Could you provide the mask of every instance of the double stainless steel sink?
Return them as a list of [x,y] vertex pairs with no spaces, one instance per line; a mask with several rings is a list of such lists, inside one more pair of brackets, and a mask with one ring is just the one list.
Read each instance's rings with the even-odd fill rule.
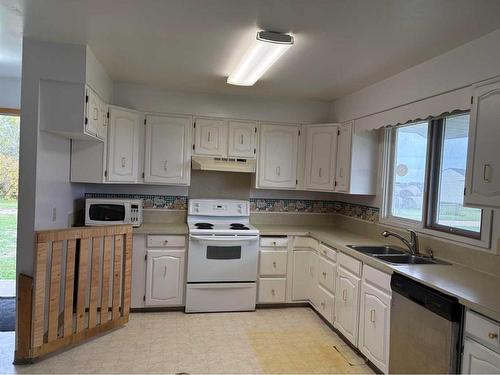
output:
[[390,246],[376,246],[354,245],[348,245],[348,247],[367,255],[368,255],[385,262],[395,264],[443,264],[443,262],[427,257],[411,255],[403,250],[396,247]]

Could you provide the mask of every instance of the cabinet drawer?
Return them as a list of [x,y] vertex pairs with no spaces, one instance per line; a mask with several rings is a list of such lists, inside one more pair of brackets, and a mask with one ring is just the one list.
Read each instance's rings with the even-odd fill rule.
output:
[[329,291],[329,292],[334,293],[335,289],[336,269],[336,264],[331,261],[326,259],[322,257],[319,257],[319,267],[318,280],[319,284]]
[[272,248],[279,247],[287,247],[288,245],[288,237],[261,237],[260,242],[260,246],[263,247],[274,247]]
[[339,265],[353,273],[357,276],[360,276],[361,272],[361,262],[358,260],[350,256],[343,253],[340,253],[338,257],[338,261]]
[[294,242],[294,248],[310,248],[316,250],[317,250],[318,246],[318,241],[315,239],[311,237],[295,237]]
[[326,245],[322,243],[319,246],[319,254],[331,260],[336,261],[337,261],[337,249]]
[[465,330],[467,335],[471,336],[480,342],[498,352],[500,352],[500,323],[490,320],[478,314],[471,311],[467,311],[466,315],[466,319]]
[[327,291],[325,289],[318,285],[316,293],[317,305],[316,307],[318,312],[325,317],[329,323],[333,324],[334,314],[334,296]]
[[286,275],[287,265],[287,251],[261,250],[260,253],[260,275]]
[[147,247],[168,247],[185,248],[185,236],[158,235],[147,235]]
[[367,283],[377,288],[390,295],[392,294],[390,283],[391,279],[391,275],[388,274],[367,265],[363,265],[363,280]]
[[281,303],[285,302],[286,280],[285,278],[260,278],[259,280],[258,303]]

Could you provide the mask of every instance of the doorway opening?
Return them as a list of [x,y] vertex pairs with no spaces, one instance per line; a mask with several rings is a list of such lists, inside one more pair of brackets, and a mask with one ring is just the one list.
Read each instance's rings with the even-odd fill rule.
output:
[[19,146],[20,124],[19,110],[0,108],[0,298],[11,297],[15,297],[16,258],[17,224],[18,194],[19,164]]

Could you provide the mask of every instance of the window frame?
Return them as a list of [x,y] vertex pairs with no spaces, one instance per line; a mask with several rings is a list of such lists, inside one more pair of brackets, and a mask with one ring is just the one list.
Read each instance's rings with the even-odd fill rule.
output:
[[[435,158],[442,155],[436,148],[438,141],[435,134],[440,121],[442,130],[445,119],[454,116],[458,116],[470,113],[469,111],[456,111],[451,114],[412,122],[384,129],[384,143],[382,163],[382,197],[380,223],[391,227],[412,229],[420,233],[476,247],[482,250],[491,248],[491,239],[492,210],[482,208],[481,230],[479,235],[470,235],[474,232],[459,229],[459,228],[443,226],[435,223],[434,210],[433,206],[437,206],[437,198],[438,187],[431,185],[440,177],[435,174],[439,173],[439,165],[436,165]],[[428,136],[426,150],[425,172],[422,211],[422,218],[418,221],[392,215],[392,197],[394,174],[396,129],[417,124],[428,121]]]

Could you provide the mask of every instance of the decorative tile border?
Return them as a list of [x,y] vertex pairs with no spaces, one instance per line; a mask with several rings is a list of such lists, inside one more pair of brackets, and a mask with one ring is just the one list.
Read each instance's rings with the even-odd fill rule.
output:
[[[379,218],[379,208],[337,201],[308,200],[294,199],[273,199],[249,198],[251,212],[279,212],[302,213],[335,213],[371,222],[378,222]],[[143,199],[144,208],[156,208],[178,210],[187,210],[187,206],[188,196],[156,195],[128,194],[98,193],[86,193],[85,198],[114,198],[137,199]]]
[[375,207],[336,201],[303,200],[293,199],[272,199],[250,198],[250,207],[252,212],[283,212],[306,213],[335,213],[372,222],[378,222],[379,216],[379,209]]
[[178,210],[187,210],[187,196],[156,195],[130,194],[97,193],[86,193],[85,196],[87,198],[108,198],[113,199],[113,198],[136,199],[143,199],[143,208],[156,208]]

